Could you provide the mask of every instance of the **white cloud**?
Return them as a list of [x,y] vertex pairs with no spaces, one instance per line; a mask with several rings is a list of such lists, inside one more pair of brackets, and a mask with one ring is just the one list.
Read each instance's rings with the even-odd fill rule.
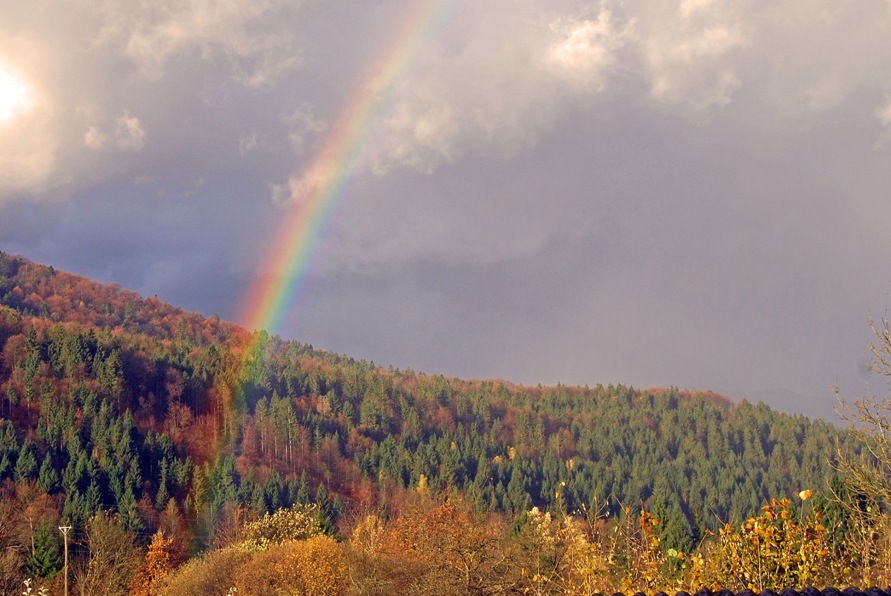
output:
[[649,19],[639,33],[651,96],[661,102],[686,105],[696,109],[727,105],[741,84],[735,65],[727,54],[749,43],[741,24],[735,22],[733,16],[710,10],[713,2],[683,2],[678,12],[663,19]]
[[846,91],[839,80],[828,77],[817,81],[803,89],[800,94],[804,107],[809,111],[813,113],[821,112],[832,108],[838,105],[844,99]]
[[104,148],[108,140],[108,135],[95,126],[91,126],[84,135],[84,146],[94,150],[100,150]]
[[444,161],[450,161],[456,153],[462,127],[453,107],[446,102],[430,98],[405,98],[391,106],[385,115],[375,125],[374,137],[378,140],[371,147],[370,168],[375,173],[381,176],[398,167],[410,167],[423,172],[431,173]]
[[260,146],[260,141],[256,131],[252,131],[248,134],[243,136],[239,139],[239,151],[242,156],[257,150]]
[[371,170],[381,175],[399,167],[409,167],[428,173],[468,152],[509,156],[528,150],[551,126],[568,101],[589,100],[592,94],[604,91],[620,65],[618,54],[629,41],[630,24],[604,6],[592,15],[589,6],[568,7],[558,12],[543,3],[493,2],[473,5],[463,16],[465,27],[448,43],[431,40],[416,53],[418,62],[392,92],[374,124],[373,140],[364,158]]
[[689,19],[697,14],[705,11],[710,7],[714,5],[718,0],[681,0],[678,12],[684,18]]
[[115,141],[118,148],[125,150],[139,151],[144,147],[146,134],[142,123],[138,118],[133,116],[127,111],[117,119],[115,133]]
[[747,6],[737,19],[744,22],[751,43],[736,56],[737,62],[757,89],[758,97],[784,117],[810,117],[839,107],[847,100],[864,91],[873,92],[891,77],[891,66],[887,59],[891,49],[891,38],[888,34],[891,22],[887,8],[876,3],[840,3],[829,0],[819,0],[805,5],[795,2],[786,2]]
[[22,113],[26,113],[32,106],[33,101],[29,87],[22,81],[6,69],[2,63],[0,63],[0,124],[9,121]]
[[891,95],[886,96],[886,100],[885,104],[876,111],[876,116],[880,122],[884,126],[891,126]]
[[83,146],[93,150],[103,150],[112,142],[114,146],[123,151],[141,151],[145,145],[146,132],[143,124],[140,119],[130,114],[126,109],[123,114],[116,119],[114,132],[110,135],[96,126],[89,127],[83,138]]
[[291,176],[285,185],[270,184],[271,197],[276,204],[286,205],[291,203],[304,204],[316,197],[327,187],[333,184],[335,176],[339,175],[336,163],[328,160],[323,163],[315,163],[300,175]]
[[292,151],[296,154],[303,154],[306,150],[309,142],[316,139],[318,135],[327,129],[327,122],[323,119],[317,117],[314,113],[313,107],[309,103],[303,102],[283,119],[288,131],[288,137]]
[[259,0],[247,2],[240,0],[200,0],[192,2],[172,3],[142,2],[138,4],[120,0],[106,0],[101,6],[103,26],[95,41],[99,45],[123,45],[125,53],[148,78],[157,79],[162,77],[169,62],[179,55],[196,54],[203,60],[210,61],[220,56],[229,61],[234,79],[246,85],[260,87],[272,84],[300,62],[287,21],[276,17],[284,9],[293,10],[300,5],[279,0]]
[[887,95],[885,104],[876,110],[875,115],[879,122],[885,130],[884,133],[876,143],[876,147],[882,147],[891,142],[891,95]]
[[558,40],[552,43],[548,50],[548,57],[559,72],[577,84],[595,91],[602,91],[606,84],[608,76],[617,59],[616,52],[627,43],[631,23],[621,30],[617,30],[612,13],[604,8],[595,19],[562,18],[550,24],[551,29],[558,36]]

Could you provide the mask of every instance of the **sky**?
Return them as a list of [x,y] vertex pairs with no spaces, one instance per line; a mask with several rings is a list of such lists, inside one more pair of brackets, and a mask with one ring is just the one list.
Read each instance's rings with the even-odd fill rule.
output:
[[[244,303],[261,279],[293,278],[273,333],[385,366],[469,378],[502,379],[525,384],[669,386],[716,391],[737,400],[764,401],[779,410],[835,420],[836,386],[848,400],[888,389],[869,371],[870,319],[881,321],[891,300],[891,1],[605,0],[203,0],[172,2],[117,0],[9,0],[0,19],[0,250],[250,326]],[[304,238],[305,263],[289,273],[272,265],[285,220],[321,200],[327,209]],[[332,145],[341,151],[322,179],[336,182],[327,198],[313,199],[320,157]],[[351,116],[357,132],[338,147],[336,139]]]

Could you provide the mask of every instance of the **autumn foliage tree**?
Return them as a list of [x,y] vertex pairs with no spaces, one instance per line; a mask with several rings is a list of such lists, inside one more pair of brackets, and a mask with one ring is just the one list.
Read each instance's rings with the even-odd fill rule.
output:
[[116,516],[105,512],[95,514],[88,522],[84,530],[83,546],[87,549],[88,557],[75,566],[74,575],[79,593],[85,596],[93,594],[115,595],[128,593],[128,586],[133,580],[137,567],[143,559],[141,551],[136,544],[133,535],[127,530]]
[[[478,512],[458,495],[432,496],[424,490],[406,502],[384,535],[378,541],[374,518],[367,518],[353,536],[358,541],[364,541],[365,545],[359,552],[365,555],[367,565],[369,555],[400,561],[400,565],[413,571],[408,579],[391,573],[390,578],[396,582],[408,581],[410,592],[431,594],[476,592],[483,593],[503,591],[514,583],[515,575],[509,550],[505,549],[504,528],[495,518]],[[369,579],[380,581],[379,577]]]
[[[842,570],[829,558],[830,550],[820,512],[813,511],[805,517],[802,512],[797,513],[789,499],[773,499],[763,507],[761,515],[750,518],[738,527],[727,525],[720,532],[716,548],[717,560],[722,563],[716,571],[716,579],[724,585],[739,589],[745,588],[760,591],[769,588],[778,591],[786,588],[799,589],[815,585],[825,585],[843,576]],[[810,490],[800,492],[803,507],[812,496]]]
[[173,570],[174,562],[174,541],[172,537],[166,535],[162,529],[153,535],[144,558],[129,585],[130,593],[136,596],[154,596],[159,593],[158,586]]

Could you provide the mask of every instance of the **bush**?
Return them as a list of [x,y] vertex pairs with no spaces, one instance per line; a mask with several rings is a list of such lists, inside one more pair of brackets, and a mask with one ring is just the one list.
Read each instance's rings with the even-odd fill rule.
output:
[[266,514],[259,519],[248,524],[243,531],[243,538],[239,545],[240,548],[250,550],[264,550],[272,545],[279,544],[289,541],[304,540],[325,533],[319,519],[317,504],[310,505],[296,504],[286,509],[281,509],[271,514]]
[[[770,504],[763,506],[761,516],[750,518],[738,528],[727,525],[720,532],[717,551],[717,581],[724,586],[737,589],[744,588],[761,591],[767,588],[777,591],[788,588],[797,589],[837,580],[831,576],[830,553],[825,537],[825,527],[820,523],[821,517],[817,511],[806,517],[799,515],[797,519],[789,499],[776,500],[772,498]],[[801,491],[803,503],[812,496],[809,491]]]
[[230,593],[230,588],[236,585],[236,579],[240,568],[251,560],[252,554],[232,548],[222,550],[214,551],[189,561],[175,572],[167,576],[160,581],[156,591],[157,595],[182,596],[204,596],[215,595],[224,596]]
[[264,551],[256,553],[242,563],[234,584],[238,594],[248,594],[259,596],[284,594],[321,595],[344,594],[349,586],[347,560],[342,546],[329,536],[317,535],[305,540],[291,541],[271,546]]

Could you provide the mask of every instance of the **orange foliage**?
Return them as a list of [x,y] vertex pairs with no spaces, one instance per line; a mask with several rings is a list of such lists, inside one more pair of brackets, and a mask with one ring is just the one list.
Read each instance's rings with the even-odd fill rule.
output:
[[157,586],[173,569],[175,559],[173,554],[174,542],[173,537],[166,536],[163,530],[159,530],[153,536],[142,565],[138,569],[129,586],[130,593],[137,596],[153,596],[158,594]]
[[494,520],[473,511],[468,504],[457,498],[448,498],[440,503],[422,495],[403,508],[390,530],[382,539],[383,548],[407,563],[418,568],[418,579],[442,593],[489,592],[504,588],[507,576],[503,567],[509,564],[499,527],[493,524]]
[[280,545],[275,545],[254,555],[247,564],[242,565],[234,582],[238,594],[250,594],[260,596],[287,593],[311,595],[332,595],[345,593],[349,584],[347,562],[342,546],[329,536],[320,535],[304,540],[289,541]]

